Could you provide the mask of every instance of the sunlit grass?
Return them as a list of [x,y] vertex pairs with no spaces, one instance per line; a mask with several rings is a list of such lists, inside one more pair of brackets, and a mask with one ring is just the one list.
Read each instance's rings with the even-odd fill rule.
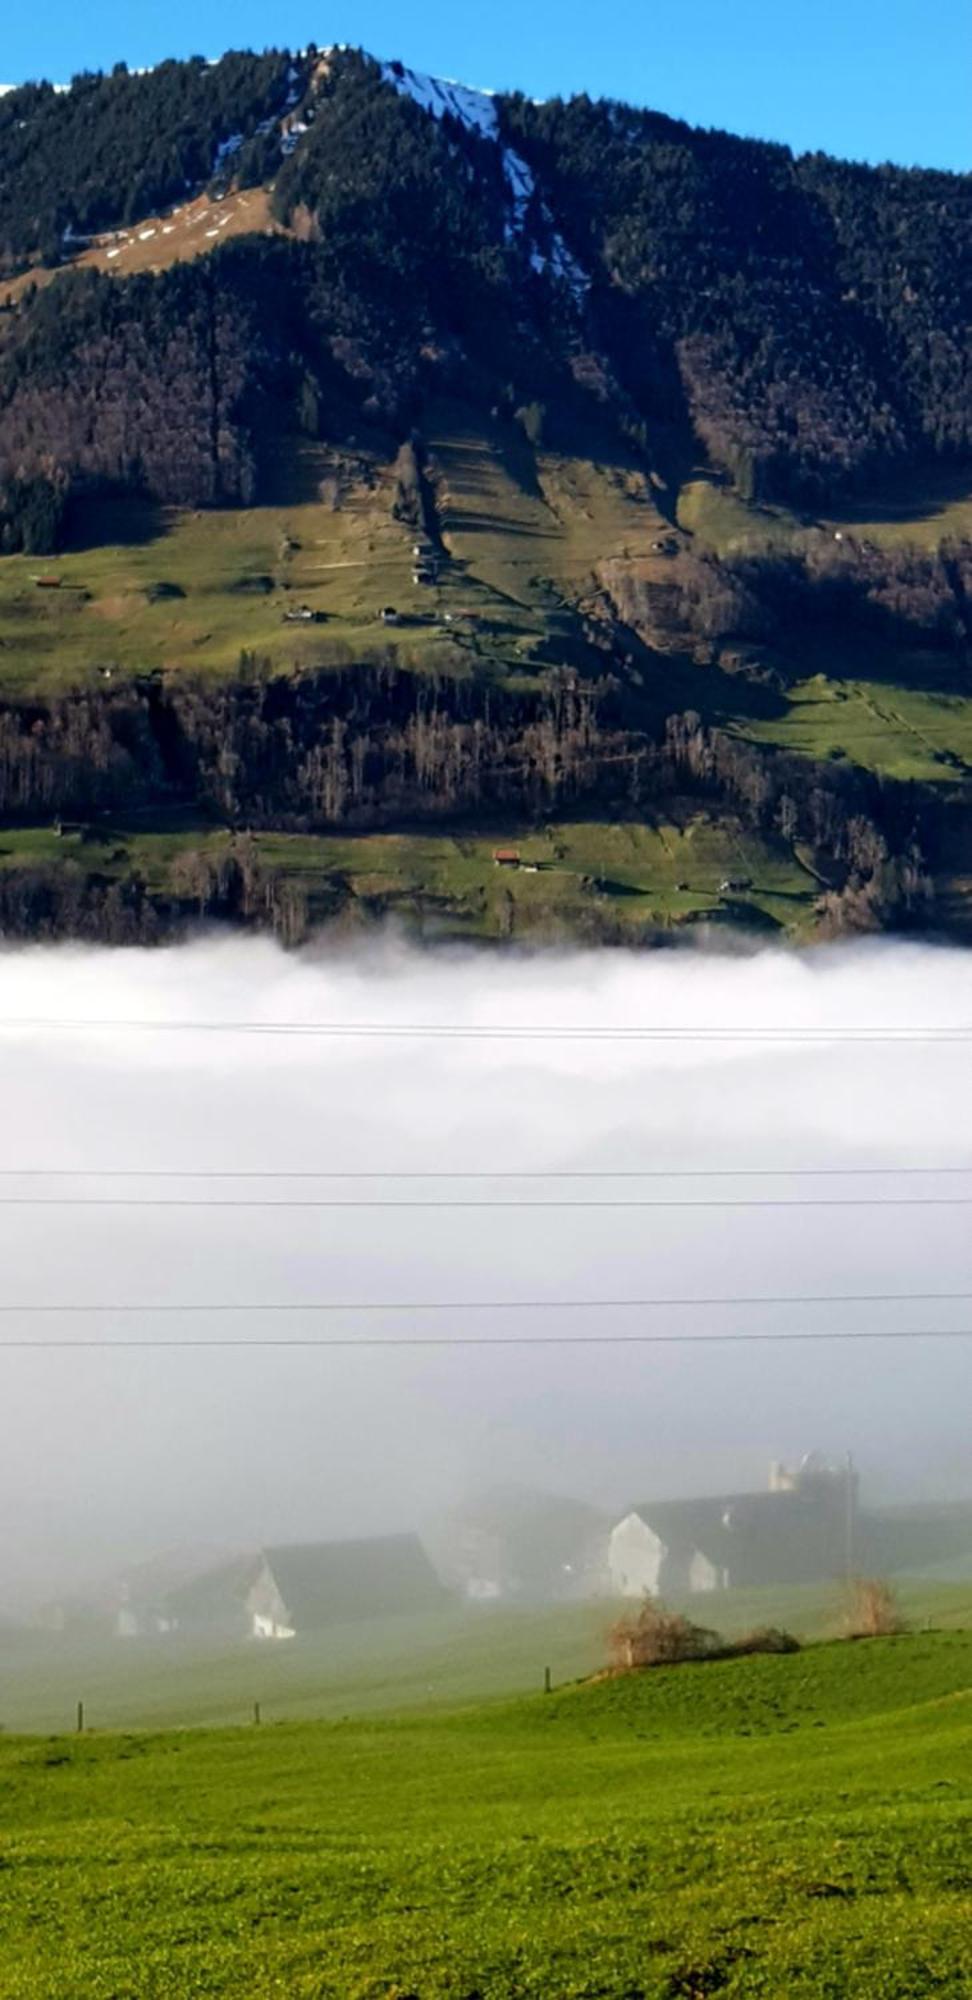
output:
[[[471,824],[440,831],[346,835],[262,831],[245,838],[269,872],[298,881],[313,913],[333,915],[336,902],[365,921],[397,917],[410,927],[433,925],[440,936],[556,940],[586,929],[636,941],[639,935],[705,919],[765,923],[797,935],[811,923],[820,882],[786,844],[688,805],[676,820],[568,820],[498,829]],[[126,880],[137,874],[151,892],[165,898],[177,885],[176,864],[189,850],[218,861],[237,850],[238,836],[177,811],[124,824],[13,827],[0,831],[0,869],[41,863]],[[521,859],[518,869],[496,866],[496,844],[513,847]]]
[[962,1775],[969,1749],[972,1635],[960,1632],[814,1647],[793,1656],[664,1669],[589,1686],[390,1718],[350,1719],[213,1731],[0,1740],[4,1815],[0,1875],[4,2000],[185,2000],[196,1994],[313,2000],[468,2000],[665,2000],[714,1993],[834,2000],[846,1994],[900,2000],[965,1995],[972,1977],[966,1811]]

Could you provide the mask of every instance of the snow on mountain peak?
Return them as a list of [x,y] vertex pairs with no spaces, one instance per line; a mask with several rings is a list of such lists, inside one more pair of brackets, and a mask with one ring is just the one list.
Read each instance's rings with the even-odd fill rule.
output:
[[548,270],[569,288],[579,304],[589,288],[589,279],[554,226],[549,210],[538,193],[535,178],[527,162],[512,148],[502,143],[498,110],[493,93],[409,69],[399,62],[381,64],[382,80],[438,120],[448,115],[475,135],[500,146],[504,176],[509,196],[510,216],[506,231],[508,240],[534,234],[530,226],[532,205],[534,220],[538,223],[547,246],[544,250],[535,242],[530,245],[530,263],[538,274]]
[[381,64],[382,78],[402,94],[410,97],[424,109],[439,118],[447,114],[485,137],[498,140],[499,124],[493,93],[475,89],[449,79],[442,79],[411,70],[399,62]]

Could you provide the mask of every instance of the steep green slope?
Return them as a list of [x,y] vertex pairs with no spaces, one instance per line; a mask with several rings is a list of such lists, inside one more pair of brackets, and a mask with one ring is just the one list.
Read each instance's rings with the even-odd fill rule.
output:
[[9,2000],[138,1995],[140,2000],[180,2000],[192,1993],[315,1996],[315,2000],[392,2000],[392,1996],[657,2000],[710,1993],[902,2000],[966,1993],[971,1975],[968,1866],[969,1636],[947,1634],[819,1648],[794,1657],[658,1670],[632,1679],[437,1717],[141,1737],[5,1740],[0,1746],[5,1815],[0,1891]]

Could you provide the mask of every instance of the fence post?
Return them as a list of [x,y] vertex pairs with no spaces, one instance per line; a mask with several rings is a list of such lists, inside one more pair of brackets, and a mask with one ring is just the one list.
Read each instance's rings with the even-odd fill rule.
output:
[[254,1725],[260,1725],[261,1721],[261,1705],[259,1701],[255,1701],[253,1705],[253,1717]]
[[84,1704],[83,1700],[78,1700],[76,1714],[76,1733],[81,1734],[84,1730]]
[[550,1694],[552,1686],[551,1677],[551,1669],[547,1665],[544,1670],[544,1693]]

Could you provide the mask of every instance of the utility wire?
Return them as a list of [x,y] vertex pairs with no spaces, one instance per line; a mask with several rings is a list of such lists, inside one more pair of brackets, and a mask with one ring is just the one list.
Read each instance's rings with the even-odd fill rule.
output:
[[461,1198],[388,1200],[376,1197],[267,1199],[258,1197],[198,1199],[194,1197],[82,1196],[0,1196],[0,1208],[63,1208],[191,1209],[200,1214],[216,1210],[278,1210],[283,1212],[309,1210],[425,1211],[435,1215],[444,1210],[553,1211],[804,1209],[843,1209],[962,1208],[972,1206],[972,1196],[840,1197],[723,1197],[640,1199],[634,1198],[531,1200]]
[[573,1335],[446,1335],[283,1337],[192,1338],[187,1340],[152,1336],[146,1339],[93,1337],[77,1339],[55,1338],[37,1341],[17,1339],[0,1341],[0,1351],[32,1351],[76,1349],[322,1349],[593,1347],[608,1345],[656,1346],[686,1346],[725,1342],[735,1344],[787,1344],[826,1343],[851,1345],[874,1341],[972,1340],[972,1327],[963,1329],[920,1329],[839,1331],[702,1332],[694,1335],[652,1333]]
[[864,1178],[957,1176],[972,1174],[972,1163],[965,1166],[803,1166],[582,1169],[413,1169],[275,1168],[269,1169],[91,1167],[0,1167],[0,1179],[85,1179],[245,1181],[302,1181],[339,1180],[348,1182],[511,1181],[535,1180],[574,1181],[800,1178]]
[[323,1021],[276,1021],[162,1020],[140,1017],[46,1017],[29,1015],[0,1017],[0,1031],[41,1028],[47,1031],[139,1031],[164,1033],[226,1033],[275,1037],[404,1038],[624,1042],[702,1042],[755,1044],[792,1043],[878,1043],[897,1044],[966,1043],[972,1040],[972,1026],[900,1028],[662,1028],[537,1024],[396,1023]]
[[972,1291],[915,1292],[697,1296],[666,1296],[598,1299],[355,1300],[274,1301],[154,1302],[0,1302],[0,1315],[65,1315],[134,1314],[139,1315],[352,1313],[359,1314],[508,1311],[528,1312],[599,1311],[810,1305],[972,1303]]

